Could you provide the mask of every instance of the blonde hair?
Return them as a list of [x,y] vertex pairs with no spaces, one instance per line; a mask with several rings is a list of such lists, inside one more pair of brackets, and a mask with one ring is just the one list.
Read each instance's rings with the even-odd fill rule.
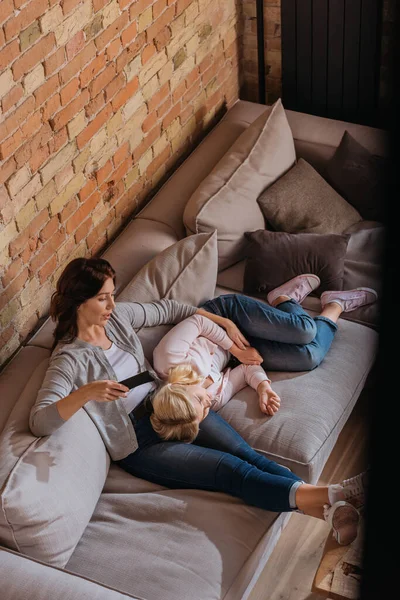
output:
[[188,395],[186,385],[193,385],[201,383],[203,379],[193,367],[189,364],[183,364],[169,369],[167,382],[155,395],[152,402],[153,408],[153,412],[150,417],[151,423],[153,428],[160,437],[165,440],[170,440],[174,439],[188,443],[192,442],[196,437],[199,430],[198,415]]

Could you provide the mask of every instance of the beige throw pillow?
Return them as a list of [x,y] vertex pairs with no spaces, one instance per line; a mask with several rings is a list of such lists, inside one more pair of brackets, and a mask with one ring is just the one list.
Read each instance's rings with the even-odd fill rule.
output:
[[308,162],[301,158],[293,168],[260,195],[258,202],[268,224],[275,230],[290,233],[317,233],[321,234],[334,233],[339,234],[355,223],[361,221],[361,215],[327,183],[324,179]]
[[164,298],[176,300],[191,305],[198,306],[214,296],[218,269],[217,242],[216,231],[188,236],[163,251],[146,264],[135,276],[118,297],[118,301],[145,302],[150,302]]
[[264,228],[264,218],[256,200],[261,192],[285,173],[295,162],[296,157],[292,133],[280,98],[273,106],[267,108],[265,112],[244,131],[193,194],[186,205],[183,218],[188,234],[211,231],[217,229],[219,269],[227,268],[244,257],[244,233]]

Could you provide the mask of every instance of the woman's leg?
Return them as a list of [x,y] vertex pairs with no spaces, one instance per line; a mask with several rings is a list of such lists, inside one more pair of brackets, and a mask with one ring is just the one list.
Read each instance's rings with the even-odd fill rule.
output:
[[[198,444],[187,444],[180,442],[166,442],[160,439],[153,430],[148,415],[135,422],[135,429],[140,447],[133,453],[117,463],[125,470],[138,477],[172,488],[185,488],[200,489],[223,492],[242,499],[247,504],[275,512],[290,511],[296,507],[290,504],[290,489],[301,480],[287,469],[269,461],[251,449],[231,427],[217,414],[211,411],[202,424],[199,442],[212,444],[216,448]],[[257,463],[262,469],[249,462],[249,459]],[[239,454],[230,453],[229,449]]]
[[295,344],[306,344],[312,341],[316,334],[316,326],[312,317],[308,315],[300,305],[291,299],[282,303],[277,307],[269,305],[252,298],[239,294],[226,294],[208,301],[200,307],[205,310],[232,320],[239,328],[246,337],[250,336],[279,342]]

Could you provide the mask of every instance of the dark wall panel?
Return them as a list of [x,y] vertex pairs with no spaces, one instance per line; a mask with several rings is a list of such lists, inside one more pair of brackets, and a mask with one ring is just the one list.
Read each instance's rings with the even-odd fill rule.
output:
[[382,13],[382,0],[281,0],[282,36],[282,99],[286,108],[342,120],[373,125],[377,125],[381,27]]

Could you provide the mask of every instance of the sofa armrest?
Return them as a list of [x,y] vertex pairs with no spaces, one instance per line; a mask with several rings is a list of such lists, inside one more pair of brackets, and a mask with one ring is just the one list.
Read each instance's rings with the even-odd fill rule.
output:
[[20,600],[25,597],[31,600],[81,600],[86,597],[92,600],[124,600],[131,599],[136,597],[125,594],[79,576],[34,560],[4,548],[0,548],[0,565],[1,595],[2,600]]

